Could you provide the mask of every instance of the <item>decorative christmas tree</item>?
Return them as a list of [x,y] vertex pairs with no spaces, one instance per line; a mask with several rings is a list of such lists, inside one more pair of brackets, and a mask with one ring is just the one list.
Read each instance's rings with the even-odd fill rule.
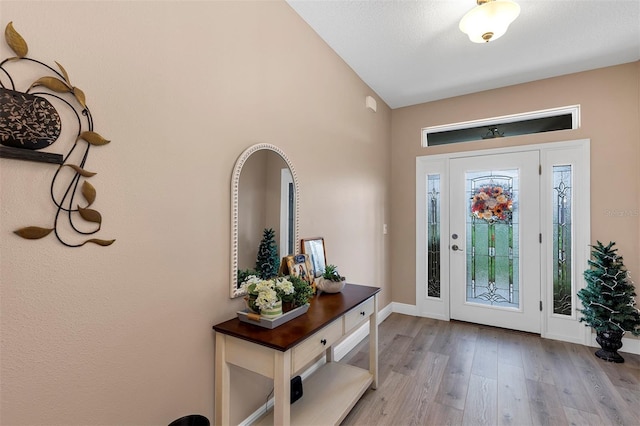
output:
[[275,232],[272,228],[264,229],[263,237],[259,246],[257,256],[255,269],[261,279],[269,279],[278,275],[280,263],[278,252],[277,244],[275,240]]
[[578,292],[578,296],[582,302],[583,308],[579,311],[583,314],[580,320],[595,329],[598,335],[596,340],[604,348],[596,352],[596,356],[609,361],[620,362],[624,361],[617,351],[622,345],[621,339],[623,334],[628,331],[635,335],[640,335],[640,312],[635,306],[635,292],[634,285],[630,280],[622,258],[613,247],[616,242],[611,242],[605,247],[599,240],[592,250],[592,259],[588,263],[592,267],[584,272],[584,276],[587,283],[586,287]]

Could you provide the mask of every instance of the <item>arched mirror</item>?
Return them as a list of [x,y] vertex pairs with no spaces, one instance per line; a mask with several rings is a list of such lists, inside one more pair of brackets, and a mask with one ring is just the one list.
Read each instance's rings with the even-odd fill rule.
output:
[[298,254],[297,245],[298,236],[299,188],[295,171],[289,159],[281,149],[273,145],[264,143],[251,146],[240,155],[234,167],[231,184],[231,202],[232,206],[231,219],[231,298],[241,296],[237,291],[239,271],[253,270],[255,267],[258,248],[263,237],[264,229],[274,229],[280,259],[291,254]]

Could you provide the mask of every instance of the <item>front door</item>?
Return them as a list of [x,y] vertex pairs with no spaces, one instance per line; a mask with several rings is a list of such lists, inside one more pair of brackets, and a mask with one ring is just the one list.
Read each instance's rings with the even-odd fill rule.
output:
[[450,163],[449,212],[450,317],[454,319],[537,333],[541,333],[540,318],[541,282],[540,275],[540,208],[539,151],[526,151],[516,153],[485,155],[452,159]]

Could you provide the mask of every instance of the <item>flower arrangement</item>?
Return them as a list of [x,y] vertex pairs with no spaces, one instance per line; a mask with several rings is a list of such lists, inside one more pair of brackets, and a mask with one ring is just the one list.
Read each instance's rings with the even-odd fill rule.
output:
[[307,303],[309,299],[313,294],[313,290],[309,283],[295,276],[288,276],[276,277],[269,279],[262,279],[255,275],[248,275],[240,287],[236,290],[236,294],[240,295],[244,294],[249,309],[257,313],[271,312],[283,303],[289,304],[292,308],[302,306]]
[[512,194],[499,185],[486,185],[478,188],[474,193],[471,202],[471,211],[474,216],[479,219],[483,219],[489,221],[506,220],[509,216],[513,208]]

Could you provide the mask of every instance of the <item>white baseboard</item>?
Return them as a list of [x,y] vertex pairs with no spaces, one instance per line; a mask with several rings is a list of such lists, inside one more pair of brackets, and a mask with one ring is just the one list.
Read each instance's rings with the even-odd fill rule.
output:
[[405,304],[397,302],[393,302],[390,304],[392,307],[392,312],[397,313],[414,316],[418,316],[418,311],[417,306],[413,305]]
[[394,312],[393,309],[393,303],[391,303],[386,306],[380,310],[379,309],[378,316],[378,324],[379,324],[385,320]]
[[547,339],[560,341],[577,344],[582,345],[584,345],[584,339],[580,337],[577,337],[573,338],[566,335],[558,334],[548,333],[543,336],[540,336]]

